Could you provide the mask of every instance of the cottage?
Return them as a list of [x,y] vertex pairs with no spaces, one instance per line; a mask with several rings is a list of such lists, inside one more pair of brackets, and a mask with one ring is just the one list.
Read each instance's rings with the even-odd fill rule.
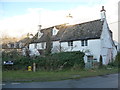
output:
[[114,43],[112,37],[112,32],[109,28],[106,18],[106,16],[104,7],[103,5],[101,12],[101,19],[90,21],[78,24],[73,25],[61,24],[63,25],[58,25],[43,29],[41,29],[41,25],[38,32],[35,36],[36,37],[38,37],[32,41],[29,45],[30,55],[39,55],[43,54],[44,51],[47,47],[48,46],[47,41],[51,41],[51,52],[54,53],[60,52],[77,51],[81,51],[85,52],[84,61],[86,63],[90,61],[90,60],[94,60],[98,62],[101,55],[102,57],[104,66],[105,65],[106,65],[114,59],[117,53],[117,51]]

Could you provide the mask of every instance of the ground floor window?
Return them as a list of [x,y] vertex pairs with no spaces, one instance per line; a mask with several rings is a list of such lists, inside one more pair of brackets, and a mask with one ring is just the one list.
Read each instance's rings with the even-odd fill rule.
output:
[[88,46],[88,40],[81,40],[81,46]]
[[35,50],[37,47],[37,43],[35,43]]
[[69,41],[68,44],[68,46],[73,46],[73,41]]

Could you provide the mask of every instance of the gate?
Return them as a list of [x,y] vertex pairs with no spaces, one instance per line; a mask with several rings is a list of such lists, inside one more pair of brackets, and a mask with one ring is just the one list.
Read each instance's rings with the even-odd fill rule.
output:
[[85,68],[89,69],[92,68],[93,68],[93,56],[87,56],[87,63],[85,63]]

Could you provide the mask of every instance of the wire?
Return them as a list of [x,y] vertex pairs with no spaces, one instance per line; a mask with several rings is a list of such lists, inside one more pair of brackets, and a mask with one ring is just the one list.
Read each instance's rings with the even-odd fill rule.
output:
[[113,22],[108,24],[114,24],[120,22],[120,21],[117,21]]

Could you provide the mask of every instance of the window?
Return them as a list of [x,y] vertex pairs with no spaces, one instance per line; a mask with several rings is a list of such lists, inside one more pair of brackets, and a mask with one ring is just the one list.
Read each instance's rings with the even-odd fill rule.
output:
[[89,45],[88,44],[86,39],[85,42],[85,46]]
[[88,46],[88,41],[86,40],[81,40],[81,46]]
[[81,46],[84,46],[84,40],[81,41]]
[[11,44],[11,48],[14,48],[14,44]]
[[35,43],[35,50],[37,47],[37,43]]
[[38,31],[38,38],[39,38],[44,34],[40,32],[42,31]]
[[52,31],[52,35],[57,35],[57,34],[59,30],[58,29],[57,30],[55,26]]
[[69,41],[68,44],[68,46],[73,46],[73,41]]
[[44,49],[45,42],[44,44],[44,42],[42,43],[41,44],[42,49]]

